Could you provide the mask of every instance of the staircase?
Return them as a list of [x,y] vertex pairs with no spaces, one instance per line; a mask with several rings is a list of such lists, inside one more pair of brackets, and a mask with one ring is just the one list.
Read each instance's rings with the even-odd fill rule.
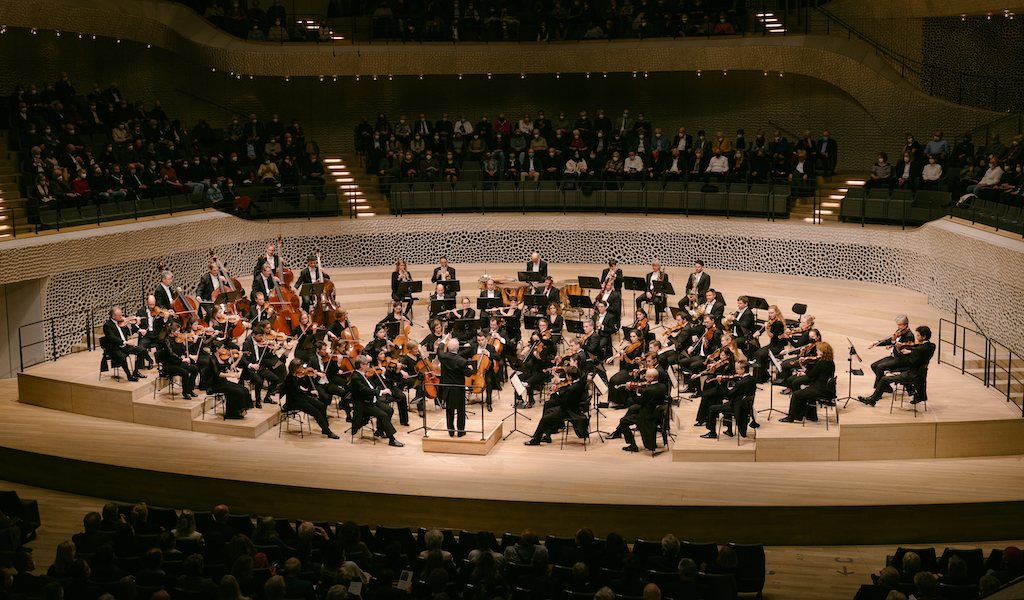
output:
[[838,223],[840,204],[847,191],[851,187],[861,187],[864,183],[863,179],[857,179],[863,175],[855,171],[838,173],[830,177],[816,176],[816,183],[817,196],[821,200],[815,216],[814,196],[800,197],[791,198],[790,219],[814,222],[816,216],[819,223]]
[[28,199],[23,197],[21,191],[22,175],[17,152],[8,150],[11,146],[10,130],[0,130],[0,239],[6,239],[16,234],[28,233],[34,231],[34,227],[28,221]]
[[[357,217],[362,218],[390,214],[390,204],[386,196],[381,194],[377,175],[367,174],[361,157],[353,153],[342,153],[323,159],[334,180],[335,184],[339,186],[339,202],[348,202]],[[348,214],[348,207],[341,205],[343,214]]]

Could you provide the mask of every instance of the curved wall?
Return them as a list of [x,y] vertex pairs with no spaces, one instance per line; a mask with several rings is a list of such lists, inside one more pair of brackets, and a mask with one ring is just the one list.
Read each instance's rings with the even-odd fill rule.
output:
[[673,272],[688,271],[694,259],[703,258],[708,268],[766,273],[794,274],[895,285],[927,294],[931,305],[951,313],[957,298],[975,315],[984,330],[1010,348],[1024,354],[1024,284],[1018,275],[1024,271],[1024,244],[947,221],[935,221],[915,230],[903,231],[759,221],[628,216],[495,215],[453,215],[432,217],[272,222],[250,222],[219,214],[204,214],[130,226],[119,226],[64,235],[58,242],[49,237],[0,245],[0,284],[46,276],[43,308],[44,318],[98,305],[141,303],[143,290],[151,290],[156,282],[155,263],[166,263],[190,292],[204,271],[209,247],[214,247],[230,270],[247,274],[267,243],[283,234],[285,263],[299,264],[316,244],[324,249],[325,268],[386,265],[401,257],[414,264],[433,264],[442,252],[454,263],[521,262],[535,249],[551,262],[600,264],[613,255],[623,264],[646,264],[656,256]]

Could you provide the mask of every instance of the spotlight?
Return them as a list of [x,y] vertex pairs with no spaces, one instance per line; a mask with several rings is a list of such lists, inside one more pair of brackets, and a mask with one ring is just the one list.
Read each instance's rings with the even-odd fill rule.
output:
[[780,78],[783,77],[783,71],[782,73],[780,70],[779,75]]
[[556,79],[560,79],[560,73],[556,72]]
[[254,78],[254,76],[252,75],[250,75],[250,80],[253,80]]
[[607,78],[608,74],[607,72],[603,72],[603,77],[606,78]]
[[289,76],[285,76],[285,81],[288,82],[290,81],[290,77]]
[[697,76],[700,77],[701,75],[701,70],[697,70]]
[[337,76],[335,76],[337,75],[333,76],[333,82],[337,82]]
[[637,71],[633,71],[632,74],[632,75],[635,79],[637,76]]
[[237,76],[236,74],[236,79],[241,80],[241,76],[239,73]]
[[116,41],[117,44],[120,44],[121,42],[120,38],[119,40],[118,38]]
[[0,34],[5,34],[6,32],[6,24],[0,24]]
[[490,80],[492,77],[492,73],[490,72],[488,72],[487,75],[488,80]]
[[586,78],[589,79],[590,77],[590,72],[587,72],[586,74]]
[[230,71],[229,73],[232,77],[233,76],[235,75],[234,71]]
[[[987,13],[987,20],[991,20],[992,14],[993,13]],[[33,32],[34,33],[35,33],[34,29]]]
[[462,80],[463,79],[463,75],[461,73],[459,74],[458,75],[459,80]]
[[214,66],[212,69],[212,72],[216,72],[216,68]]
[[1003,14],[1004,18],[1009,18],[1010,14],[1010,13],[1009,9],[1004,9]]
[[420,81],[421,80],[423,80],[423,76],[421,73],[419,76]]
[[375,73],[372,77],[373,81],[377,81],[377,76]]
[[95,35],[94,36],[93,34],[92,39],[94,42],[97,38],[97,36]]
[[767,76],[768,74],[769,73],[765,70],[763,73],[764,76]]
[[61,34],[59,30],[58,30],[55,32],[57,37],[60,37]]
[[355,80],[358,82],[360,79],[360,75],[357,74],[355,77]]
[[965,13],[962,13],[961,16],[961,21],[965,21],[966,20],[966,16]]
[[521,73],[521,79],[525,80],[525,73]]
[[649,77],[649,73],[645,71],[644,73],[644,77],[647,78]]
[[79,33],[78,36],[79,39],[82,39],[83,38],[83,34]]
[[322,82],[324,81],[324,76],[322,75],[319,76],[319,81]]
[[33,27],[32,29],[31,27],[31,34],[35,35],[36,33],[37,35],[37,28]]
[[147,49],[151,49],[151,44],[147,44]]
[[391,74],[389,74],[389,81],[393,81],[393,75]]

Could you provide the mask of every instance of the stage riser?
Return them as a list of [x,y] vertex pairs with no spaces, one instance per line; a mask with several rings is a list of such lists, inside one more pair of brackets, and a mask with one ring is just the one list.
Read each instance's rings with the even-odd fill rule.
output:
[[[599,536],[615,530],[627,539],[658,539],[668,530],[685,540],[787,545],[838,545],[897,543],[906,545],[936,540],[1005,540],[1007,523],[1018,523],[1024,502],[848,507],[715,507],[608,505],[530,501],[471,500],[441,497],[364,493],[262,484],[103,465],[43,455],[0,447],[0,459],[6,466],[4,478],[19,483],[124,502],[146,501],[149,505],[204,510],[225,502],[233,512],[260,515],[334,522],[351,519],[372,526],[420,526],[516,533],[531,526],[542,538],[549,534],[570,536],[581,526],[591,527]],[[210,456],[211,468],[217,470],[217,457]],[[323,468],[312,463],[304,468]]]

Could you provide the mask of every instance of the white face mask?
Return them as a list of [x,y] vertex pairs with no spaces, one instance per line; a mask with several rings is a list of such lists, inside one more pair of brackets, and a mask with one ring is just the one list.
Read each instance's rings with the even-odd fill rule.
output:
[[884,160],[883,158],[879,158],[877,163],[881,165],[884,164]]
[[934,158],[930,159],[929,158],[929,163],[931,164],[935,164],[935,162],[936,162]]

